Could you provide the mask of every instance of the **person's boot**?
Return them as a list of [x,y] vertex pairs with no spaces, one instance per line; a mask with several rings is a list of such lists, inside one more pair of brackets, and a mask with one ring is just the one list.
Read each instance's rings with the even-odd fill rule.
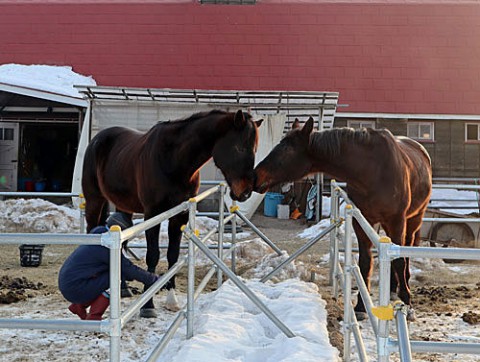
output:
[[82,304],[72,303],[68,308],[72,313],[77,315],[81,318],[79,319],[85,320],[87,316],[87,312],[86,309],[89,305],[88,303],[86,304]]
[[121,283],[121,296],[122,298],[126,298],[133,297],[133,294],[130,289],[126,281],[124,280],[122,280]]
[[98,297],[91,303],[89,312],[86,317],[86,320],[102,320],[102,317],[106,309],[108,308],[109,304],[109,298],[103,293]]
[[121,297],[124,298],[129,298],[133,297],[133,294],[129,287],[128,286],[125,288],[121,288]]

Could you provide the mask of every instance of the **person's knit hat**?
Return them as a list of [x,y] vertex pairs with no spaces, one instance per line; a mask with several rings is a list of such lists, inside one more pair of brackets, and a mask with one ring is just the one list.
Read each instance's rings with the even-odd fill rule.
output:
[[132,215],[121,212],[116,212],[111,215],[108,218],[106,222],[107,222],[107,227],[110,228],[111,226],[116,225],[120,226],[121,230],[123,230],[132,226],[133,226],[133,222],[132,221],[131,216]]
[[91,234],[102,234],[109,231],[108,230],[105,226],[96,226],[88,233]]

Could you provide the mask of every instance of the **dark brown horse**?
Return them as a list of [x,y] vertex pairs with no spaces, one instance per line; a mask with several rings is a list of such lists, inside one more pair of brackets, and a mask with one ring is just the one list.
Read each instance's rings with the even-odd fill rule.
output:
[[[339,180],[347,181],[347,193],[372,226],[379,222],[394,244],[411,246],[418,244],[422,219],[428,203],[431,191],[431,163],[429,155],[419,143],[406,137],[395,137],[387,130],[382,130],[341,128],[312,133],[314,119],[310,118],[301,129],[296,119],[293,128],[260,164],[255,169],[257,177],[255,191],[265,192],[268,188],[280,183],[299,179],[306,175],[317,172],[324,172]],[[392,272],[391,290],[396,293],[398,285],[398,296],[407,305],[411,306],[409,261],[406,257],[392,261]],[[363,278],[369,288],[372,265],[371,242],[355,220],[354,227],[359,243],[359,264]],[[365,307],[360,297],[355,309],[360,319],[365,317]]]
[[[257,128],[262,121],[253,122],[250,114],[240,111],[230,112],[216,111],[195,114],[184,120],[157,123],[146,134],[122,127],[114,127],[103,130],[94,137],[88,147],[85,154],[82,179],[82,187],[86,202],[85,212],[88,232],[97,225],[104,225],[108,214],[108,201],[112,202],[117,209],[128,214],[143,212],[146,220],[163,212],[196,195],[199,187],[199,170],[212,156],[217,167],[222,171],[231,190],[232,199],[244,201],[251,195],[254,183],[254,159],[257,143]],[[167,255],[169,268],[178,261],[181,236],[181,226],[187,223],[189,214],[183,213],[170,218],[168,228],[169,244]],[[159,260],[159,236],[160,224],[146,231],[147,248],[146,261],[149,271],[154,272]],[[155,317],[153,302],[149,301],[143,308],[141,316]],[[175,281],[173,277],[166,288],[171,290],[175,289]]]

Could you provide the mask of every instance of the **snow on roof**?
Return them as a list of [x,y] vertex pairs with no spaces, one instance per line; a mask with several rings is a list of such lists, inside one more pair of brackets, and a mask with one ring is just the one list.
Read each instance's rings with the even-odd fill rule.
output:
[[32,65],[8,64],[0,65],[0,83],[3,83],[15,86],[28,88],[40,91],[49,92],[77,98],[84,98],[73,85],[95,86],[97,82],[90,76],[84,76],[73,71],[71,66]]

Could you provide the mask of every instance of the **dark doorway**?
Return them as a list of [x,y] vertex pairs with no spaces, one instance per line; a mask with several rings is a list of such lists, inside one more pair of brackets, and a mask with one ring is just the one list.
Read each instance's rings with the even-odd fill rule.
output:
[[30,191],[69,192],[71,188],[71,184],[78,142],[78,125],[74,123],[45,123],[20,123],[20,143],[19,158],[18,181],[18,190]]

